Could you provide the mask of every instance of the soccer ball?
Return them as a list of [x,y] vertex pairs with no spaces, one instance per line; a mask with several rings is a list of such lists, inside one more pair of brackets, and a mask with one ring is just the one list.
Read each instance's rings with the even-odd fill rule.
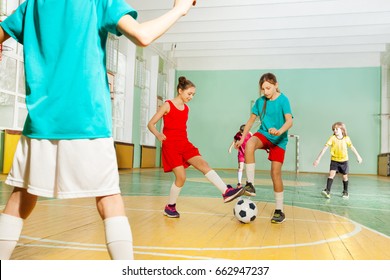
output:
[[249,223],[256,219],[257,214],[258,210],[255,203],[249,199],[245,198],[240,198],[237,202],[233,210],[233,213],[236,218],[242,223]]

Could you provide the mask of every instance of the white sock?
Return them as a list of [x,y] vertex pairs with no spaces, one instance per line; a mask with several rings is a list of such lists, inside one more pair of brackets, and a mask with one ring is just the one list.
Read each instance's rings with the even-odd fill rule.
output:
[[282,211],[283,212],[284,193],[285,192],[274,192],[275,201],[276,207],[275,205],[275,209],[278,209]]
[[244,168],[244,162],[239,162],[238,175],[238,183],[242,184],[241,183],[242,181],[242,177]]
[[176,204],[177,199],[182,189],[182,187],[177,187],[174,182],[171,187],[169,196],[168,200],[168,204]]
[[2,213],[0,216],[0,260],[9,260],[15,248],[20,237],[23,226],[23,219],[15,216],[9,215]]
[[240,183],[241,184],[243,172],[242,171],[238,171],[238,183]]
[[246,173],[248,182],[252,183],[254,186],[255,172],[255,163],[249,163],[251,164],[246,164]]
[[107,248],[110,255],[111,259],[116,260],[134,260],[133,249],[132,234],[128,219],[126,216],[114,216],[116,217],[111,217],[104,220],[104,224],[106,237]]
[[205,175],[208,180],[222,192],[220,193],[225,193],[227,186],[219,176],[214,170],[212,170],[205,174]]

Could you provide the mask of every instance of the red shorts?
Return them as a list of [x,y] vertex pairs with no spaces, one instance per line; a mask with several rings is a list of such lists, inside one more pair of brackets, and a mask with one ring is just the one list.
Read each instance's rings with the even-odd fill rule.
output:
[[263,144],[263,145],[262,149],[266,150],[269,154],[268,159],[271,161],[276,161],[282,163],[284,162],[285,154],[285,150],[274,144],[268,140],[265,136],[258,132],[257,132],[253,135],[255,136],[260,139],[260,140]]
[[200,156],[199,150],[193,144],[188,141],[174,141],[168,142],[164,141],[162,145],[162,161],[164,172],[170,172],[174,168],[180,166],[184,166],[186,168],[190,166],[188,160],[196,156]]

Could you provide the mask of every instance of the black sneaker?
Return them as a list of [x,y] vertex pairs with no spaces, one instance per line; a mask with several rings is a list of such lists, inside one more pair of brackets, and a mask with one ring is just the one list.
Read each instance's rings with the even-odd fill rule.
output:
[[255,188],[252,183],[248,182],[246,182],[246,184],[244,188],[245,190],[245,195],[248,196],[256,196],[256,192]]
[[343,191],[342,196],[343,199],[349,199],[349,195],[347,191]]
[[275,210],[274,214],[271,220],[272,223],[278,223],[278,224],[282,223],[285,219],[285,215],[282,211],[277,209],[278,210]]

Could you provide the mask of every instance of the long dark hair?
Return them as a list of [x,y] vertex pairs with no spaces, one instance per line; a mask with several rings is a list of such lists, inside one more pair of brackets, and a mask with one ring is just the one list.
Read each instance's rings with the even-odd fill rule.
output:
[[[276,76],[272,73],[264,73],[260,78],[259,82],[260,94],[262,91],[262,86],[264,82],[268,82],[274,85],[278,84],[277,83],[277,79]],[[262,110],[260,116],[260,121],[262,121],[265,115],[266,111],[267,103],[268,99],[265,98],[265,99]],[[280,92],[279,89],[280,88],[277,88],[277,92]]]

